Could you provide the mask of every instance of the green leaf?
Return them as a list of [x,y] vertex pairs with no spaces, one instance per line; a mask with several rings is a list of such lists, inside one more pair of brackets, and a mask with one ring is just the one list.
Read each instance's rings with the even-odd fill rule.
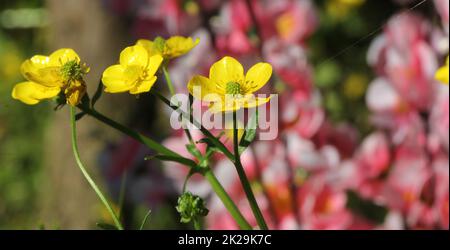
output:
[[202,154],[201,153],[197,148],[196,145],[192,144],[188,144],[187,143],[186,148],[191,155],[192,155],[198,159],[199,159],[199,160],[203,158]]
[[190,160],[182,157],[173,156],[161,155],[155,155],[153,156],[148,156],[144,158],[144,160],[148,160],[157,159],[162,161],[175,162],[188,166],[190,166],[191,162]]
[[245,150],[252,142],[255,139],[256,135],[256,129],[258,125],[258,119],[259,115],[257,110],[256,108],[256,113],[252,116],[248,122],[241,140],[239,144],[239,154],[242,154]]
[[117,230],[117,227],[113,225],[105,223],[96,223],[96,226],[100,228],[100,229],[107,230]]
[[352,212],[378,224],[383,223],[388,212],[387,208],[376,204],[370,200],[364,199],[355,192],[348,190],[347,193],[347,206]]
[[151,208],[146,214],[140,226],[139,230],[143,230],[144,227],[148,219],[151,214],[152,210],[151,212]]

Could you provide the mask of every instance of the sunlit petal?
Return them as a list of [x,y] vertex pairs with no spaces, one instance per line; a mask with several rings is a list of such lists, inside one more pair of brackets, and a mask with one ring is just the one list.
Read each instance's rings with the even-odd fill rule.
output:
[[255,92],[256,91],[263,87],[269,80],[272,74],[272,67],[270,64],[266,63],[259,63],[250,68],[250,69],[247,73],[245,79],[245,83],[243,87],[244,90],[246,94]]
[[125,67],[121,65],[115,65],[110,67],[105,70],[102,77],[102,81],[105,87],[105,92],[113,93],[117,93],[129,91],[134,86],[128,83],[126,76],[125,72],[127,67]]
[[50,87],[44,86],[40,84],[32,82],[21,82],[23,83],[16,84],[12,92],[12,97],[25,103],[31,105],[37,104],[40,100],[47,99],[57,96],[60,91],[60,87]]
[[78,55],[74,50],[65,48],[64,49],[60,49],[52,53],[49,57],[49,65],[52,66],[61,66],[68,62],[69,61],[73,61],[80,62],[80,59]]
[[120,57],[120,64],[124,66],[131,66],[129,65],[138,66],[142,66],[140,67],[145,68],[147,67],[149,58],[147,50],[142,46],[138,45],[134,45],[136,46],[131,46],[126,48],[121,52]]
[[226,89],[226,84],[230,82],[242,82],[245,80],[244,75],[244,70],[242,65],[235,59],[231,57],[224,57],[219,61],[213,64],[210,70],[209,79],[216,83],[218,88],[222,89]]
[[194,41],[191,37],[173,36],[166,40],[164,51],[164,56],[168,57],[169,58],[173,58],[178,57],[189,52],[191,50],[199,43],[199,38]]
[[158,77],[154,76],[149,80],[147,80],[141,81],[133,87],[130,91],[131,94],[138,94],[150,91],[150,90],[156,81]]

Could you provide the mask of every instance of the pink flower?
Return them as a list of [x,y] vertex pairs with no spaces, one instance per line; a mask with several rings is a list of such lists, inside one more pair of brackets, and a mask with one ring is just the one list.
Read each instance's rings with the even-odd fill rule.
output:
[[407,212],[411,207],[415,203],[419,200],[421,192],[425,184],[431,175],[431,171],[427,166],[427,160],[423,152],[419,152],[405,148],[401,148],[397,150],[395,159],[393,164],[393,168],[390,172],[388,178],[384,196],[386,204],[392,209]]
[[264,55],[268,62],[272,64],[276,72],[283,81],[292,88],[302,93],[306,96],[309,97],[312,92],[312,72],[304,48],[299,45],[287,45],[279,42],[281,41],[276,39],[271,39],[266,42],[263,49]]
[[442,19],[442,22],[447,33],[448,36],[449,28],[449,1],[445,0],[434,0],[434,1],[436,8],[436,9],[439,13]]
[[303,91],[298,90],[293,92],[292,94],[286,93],[280,99],[281,120],[282,130],[295,131],[299,133],[299,135],[305,138],[312,138],[318,132],[325,120],[325,114],[320,105],[320,96],[316,93],[310,97],[305,95]]
[[358,151],[357,156],[358,168],[366,178],[372,179],[378,177],[388,169],[390,164],[390,151],[388,142],[386,136],[380,132],[376,132],[366,137]]
[[301,220],[302,224],[302,228],[306,229],[325,230],[333,230],[346,229],[351,225],[352,219],[351,213],[346,208],[346,195],[343,191],[336,189],[325,181],[324,176],[316,176],[310,178],[299,190],[298,202],[299,202]]
[[313,3],[309,0],[279,0],[275,1],[253,1],[253,4],[259,24],[259,28],[265,41],[275,37],[284,43],[295,44],[303,44],[306,39],[314,32],[318,24],[318,17]]
[[430,119],[429,123],[433,134],[441,143],[444,149],[449,150],[449,94],[448,87],[444,86],[440,88],[439,95],[436,99],[431,112]]
[[403,100],[405,101],[415,109],[424,110],[429,108],[434,97],[435,82],[433,76],[438,66],[435,52],[428,43],[431,31],[429,23],[419,16],[413,14],[403,13],[391,18],[385,30],[385,33],[374,41],[368,53],[368,60],[369,64],[376,68],[379,73],[388,79],[386,81],[393,85]]

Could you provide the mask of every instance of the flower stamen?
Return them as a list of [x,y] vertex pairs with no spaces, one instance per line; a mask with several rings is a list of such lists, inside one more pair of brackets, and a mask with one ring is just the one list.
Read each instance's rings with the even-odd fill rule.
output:
[[60,72],[64,79],[69,82],[75,80],[81,80],[84,75],[88,73],[89,69],[85,64],[81,64],[76,60],[71,60],[62,65],[61,69],[60,67]]
[[234,96],[241,95],[242,95],[242,90],[240,84],[236,82],[230,82],[226,84],[226,94]]

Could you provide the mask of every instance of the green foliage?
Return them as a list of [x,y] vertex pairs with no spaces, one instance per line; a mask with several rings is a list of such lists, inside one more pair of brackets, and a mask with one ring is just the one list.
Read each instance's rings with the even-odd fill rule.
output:
[[248,122],[241,140],[239,143],[239,154],[242,154],[249,145],[250,147],[251,142],[255,139],[256,135],[256,129],[258,125],[258,120],[259,116],[257,110],[256,113],[250,118]]
[[347,206],[353,213],[361,216],[375,223],[375,224],[379,224],[383,223],[388,212],[387,208],[376,204],[369,200],[364,199],[357,194],[356,192],[352,191],[347,191]]

